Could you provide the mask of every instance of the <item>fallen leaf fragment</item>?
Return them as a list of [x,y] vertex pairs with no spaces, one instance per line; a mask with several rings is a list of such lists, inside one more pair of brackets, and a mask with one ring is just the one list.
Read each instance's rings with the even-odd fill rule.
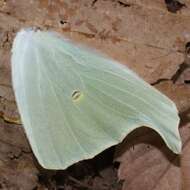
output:
[[165,82],[160,82],[160,83],[155,85],[156,89],[157,88],[170,98],[172,100],[175,102],[178,109],[181,114],[190,108],[190,86],[186,84],[173,84],[173,82],[171,81],[163,81]]
[[0,174],[0,189],[12,189],[14,190],[19,189],[28,190],[32,190],[37,186],[38,176],[38,171],[34,163],[33,159],[33,155],[26,140],[23,130],[20,125],[16,125],[5,123],[1,118],[0,120]]
[[120,162],[120,166],[118,172],[118,178],[124,180],[123,189],[124,190],[182,190],[182,185],[184,190],[190,189],[190,158],[189,154],[190,150],[190,123],[186,123],[180,128],[180,132],[182,137],[183,143],[183,147],[182,154],[180,155],[173,154],[166,146],[157,133],[149,129],[145,128],[141,128],[134,132],[129,135],[126,139],[117,149],[115,156],[116,161]]
[[116,156],[116,161],[121,162],[118,172],[119,179],[125,180],[123,186],[123,190],[140,190],[138,189],[145,190],[181,190],[181,174],[179,166],[179,157],[172,153],[161,140],[160,136],[156,133],[150,130],[145,128],[140,128],[137,133],[135,132],[128,136],[125,142],[120,145],[117,149]]

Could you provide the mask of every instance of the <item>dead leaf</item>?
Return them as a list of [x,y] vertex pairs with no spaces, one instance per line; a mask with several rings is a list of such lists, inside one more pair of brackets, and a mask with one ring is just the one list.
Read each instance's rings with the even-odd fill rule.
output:
[[19,124],[21,123],[19,114],[17,108],[15,100],[11,82],[11,77],[10,58],[10,51],[13,38],[13,32],[9,31],[10,32],[6,31],[1,33],[1,37],[0,37],[2,40],[0,46],[0,55],[1,59],[0,64],[0,117],[4,119],[6,121],[14,123]]
[[189,149],[190,145],[190,136],[189,138],[190,125],[186,125],[186,131],[184,128],[183,136],[185,140],[184,141],[183,151],[181,157],[181,166],[182,176],[182,180],[183,190],[189,190],[190,188],[190,147]]
[[[134,190],[138,189],[145,190],[181,190],[183,185],[184,190],[188,190],[190,188],[190,184],[188,180],[190,178],[189,165],[190,161],[188,153],[189,151],[190,129],[190,122],[180,128],[180,132],[183,140],[183,150],[181,156],[175,155],[169,150],[161,139],[159,135],[151,130],[144,128],[142,128],[137,131],[130,134],[126,139],[118,148],[115,156],[116,160],[121,163],[118,172],[119,179],[125,180],[123,187],[123,190]],[[181,165],[180,162],[180,157],[181,159]],[[183,175],[182,177],[181,172]]]
[[[77,0],[56,0],[52,1],[46,0],[32,0],[28,1],[24,0],[15,1],[11,0],[2,0],[0,3],[0,109],[0,115],[4,120],[15,123],[19,122],[19,117],[14,98],[11,86],[10,63],[10,49],[13,37],[17,31],[24,27],[38,26],[42,28],[51,29],[61,32],[72,39],[96,48],[102,52],[127,65],[133,70],[150,83],[156,83],[156,87],[175,101],[182,115],[182,119],[188,121],[187,113],[189,109],[189,86],[185,85],[183,81],[189,80],[189,75],[187,71],[179,77],[178,81],[180,85],[174,84],[170,81],[162,81],[164,78],[170,80],[179,70],[180,66],[185,60],[184,54],[186,45],[190,42],[190,18],[189,0],[184,0],[180,1],[184,6],[180,9],[171,12],[164,0],[163,1],[141,0],[99,0],[95,1]],[[180,188],[181,182],[177,180],[180,174],[176,156],[169,152],[165,145],[160,141],[160,137],[155,141],[158,148],[154,148],[151,144],[149,149],[143,142],[145,137],[142,135],[142,145],[136,144],[134,151],[130,150],[133,154],[134,160],[129,156],[120,157],[121,164],[120,169],[120,178],[130,180],[124,182],[124,187],[140,189],[140,185],[145,188],[147,184],[151,184],[149,188],[154,186],[155,182],[158,182],[154,189],[167,190],[173,186],[174,190]],[[37,184],[37,171],[28,148],[27,143],[22,140],[26,137],[20,137],[20,128],[16,125],[9,125],[1,121],[0,136],[1,134],[0,147],[0,161],[2,158],[2,170],[0,169],[0,183],[4,189],[22,188],[27,190],[35,187],[38,189],[46,189],[45,185]],[[184,156],[182,159],[182,168],[189,167],[188,146],[184,146]],[[183,170],[184,180],[184,187],[188,190],[189,184],[189,170]],[[152,136],[146,133],[148,142],[152,142]],[[67,189],[74,189],[69,184]],[[126,154],[130,154],[125,149],[123,149]],[[132,165],[128,165],[127,158]],[[188,127],[184,127],[181,129],[188,129]],[[152,135],[157,139],[156,135]],[[100,183],[104,183],[102,179]],[[125,170],[127,167],[127,174]]]
[[[168,11],[164,2],[152,2],[151,0],[141,1],[108,1],[98,0],[95,4],[82,0],[79,4],[76,0],[72,2],[68,0],[64,1],[57,1],[51,2],[46,0],[32,1],[29,3],[24,0],[18,2],[12,1],[7,1],[3,11],[9,12],[10,20],[14,17],[14,20],[16,18],[19,26],[24,27],[34,25],[42,27],[46,27],[46,22],[49,28],[53,28],[60,31],[63,29],[60,22],[69,24],[69,30],[71,38],[94,47],[127,65],[135,71],[141,76],[145,78],[148,82],[153,83],[160,78],[165,78],[170,79],[176,72],[179,65],[183,62],[184,58],[183,52],[184,52],[186,43],[190,40],[190,22],[186,15],[181,13],[177,14],[170,14]],[[68,32],[63,31],[64,35],[68,35]],[[5,20],[4,15],[2,15],[2,20]],[[32,11],[28,11],[29,7]],[[82,35],[86,35],[83,39]],[[12,22],[12,27],[15,27]]]
[[172,81],[163,81],[163,82],[156,84],[155,87],[157,88],[170,98],[172,100],[175,102],[178,109],[181,114],[190,108],[190,86],[186,84],[173,84]]
[[0,123],[0,137],[1,135],[0,144],[0,189],[8,189],[17,190],[15,189],[22,190],[20,189],[27,190],[33,190],[35,186],[37,186],[38,175],[38,171],[33,161],[33,155],[26,140],[23,130],[19,125],[7,124],[1,118]]

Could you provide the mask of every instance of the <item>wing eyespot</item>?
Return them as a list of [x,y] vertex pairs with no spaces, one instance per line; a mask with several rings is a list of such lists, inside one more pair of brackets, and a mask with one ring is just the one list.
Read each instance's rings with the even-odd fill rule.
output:
[[77,90],[75,90],[74,92],[73,90],[72,96],[71,94],[73,102],[79,101],[82,97],[83,95],[81,91]]

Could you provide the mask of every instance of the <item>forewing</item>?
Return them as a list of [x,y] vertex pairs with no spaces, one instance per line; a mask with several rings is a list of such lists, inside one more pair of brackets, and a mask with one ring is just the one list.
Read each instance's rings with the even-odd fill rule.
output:
[[162,136],[166,143],[174,152],[178,153],[181,147],[181,143],[178,128],[179,119],[175,105],[170,100],[141,79],[126,67],[101,55],[96,52],[84,47],[75,45],[71,42],[60,37],[56,34],[48,32],[22,31],[17,36],[14,42],[13,48],[12,65],[12,76],[16,99],[23,123],[32,148],[41,165],[46,168],[51,169],[64,169],[72,164],[81,160],[91,158],[100,152],[109,147],[122,141],[127,134],[136,128],[141,126],[145,126],[153,128]]

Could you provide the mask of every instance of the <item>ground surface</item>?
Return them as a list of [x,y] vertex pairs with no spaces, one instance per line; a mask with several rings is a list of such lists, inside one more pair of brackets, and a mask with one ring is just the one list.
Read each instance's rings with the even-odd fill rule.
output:
[[[17,190],[44,190],[48,189],[81,190],[140,190],[173,190],[190,189],[190,75],[190,0],[181,1],[167,0],[56,0],[0,0],[0,117],[0,189]],[[183,141],[183,153],[178,156],[169,151],[159,136],[150,130],[140,129],[130,134],[122,144],[107,150],[93,159],[81,162],[64,171],[50,171],[41,169],[31,151],[21,125],[12,90],[10,74],[10,51],[13,39],[17,31],[24,27],[30,27],[35,26],[45,29],[52,29],[64,34],[72,39],[96,48],[128,66],[146,80],[171,98],[176,104],[179,110],[181,119],[180,130]]]

